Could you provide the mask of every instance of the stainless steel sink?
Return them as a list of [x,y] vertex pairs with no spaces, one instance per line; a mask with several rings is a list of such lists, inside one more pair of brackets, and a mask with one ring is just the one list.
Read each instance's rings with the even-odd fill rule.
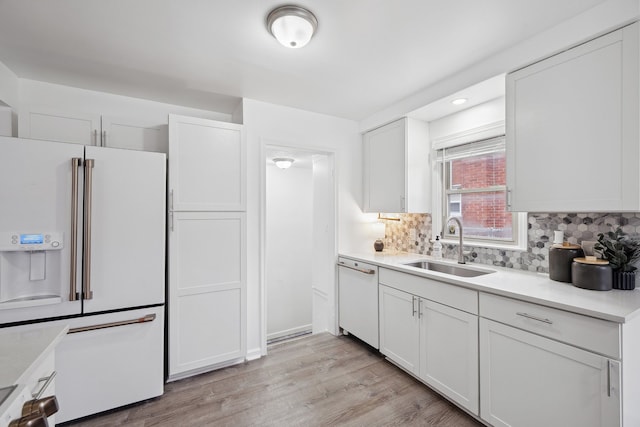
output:
[[418,261],[416,262],[406,263],[404,265],[418,268],[462,277],[475,277],[492,273],[494,271],[486,270],[482,270],[448,264],[437,263],[426,261]]

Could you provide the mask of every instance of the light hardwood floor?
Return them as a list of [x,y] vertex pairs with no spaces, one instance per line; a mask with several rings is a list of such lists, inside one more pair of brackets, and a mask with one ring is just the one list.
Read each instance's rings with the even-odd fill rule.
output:
[[482,426],[478,422],[425,386],[386,361],[379,353],[352,337],[318,334],[270,345],[267,356],[257,360],[167,384],[163,396],[146,402],[67,425],[77,427],[133,426],[306,426],[429,426],[452,427]]

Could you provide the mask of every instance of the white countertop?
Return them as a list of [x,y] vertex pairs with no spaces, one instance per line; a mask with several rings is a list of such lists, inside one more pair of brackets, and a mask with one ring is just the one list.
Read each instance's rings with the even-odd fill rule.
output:
[[491,270],[495,273],[469,278],[459,277],[403,265],[405,263],[420,260],[426,260],[457,265],[456,260],[438,259],[418,254],[385,252],[379,253],[373,252],[367,253],[341,253],[340,256],[424,277],[430,278],[480,291],[505,296],[619,323],[624,323],[640,313],[640,289],[630,290],[595,291],[578,288],[571,284],[551,280],[548,274],[529,272],[474,263],[469,263],[464,266],[478,270]]
[[54,327],[45,327],[38,329],[18,332],[0,329],[0,387],[9,386],[24,383],[27,378],[32,374],[34,369],[54,350],[56,346],[64,337],[68,330],[68,326],[58,326]]

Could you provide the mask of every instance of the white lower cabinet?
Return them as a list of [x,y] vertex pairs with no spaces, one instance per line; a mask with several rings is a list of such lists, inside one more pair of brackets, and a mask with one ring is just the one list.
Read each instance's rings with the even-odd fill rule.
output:
[[477,415],[479,407],[478,392],[478,316],[427,300],[421,300],[420,312],[421,318],[420,353],[420,378],[437,390],[471,412]]
[[474,414],[478,415],[478,316],[384,285],[379,285],[380,314],[380,351],[391,360],[461,406]]
[[246,215],[242,212],[172,212],[170,221],[169,246],[169,298],[168,377],[170,381],[213,369],[217,365],[242,360],[246,355],[246,248],[245,243]]
[[553,427],[619,426],[621,421],[620,388],[621,381],[620,362],[612,359],[487,319],[480,318],[480,374],[481,418],[495,426],[536,427],[540,426]]
[[384,285],[379,285],[379,312],[380,352],[406,370],[419,376],[419,320],[417,315],[416,300],[415,296]]

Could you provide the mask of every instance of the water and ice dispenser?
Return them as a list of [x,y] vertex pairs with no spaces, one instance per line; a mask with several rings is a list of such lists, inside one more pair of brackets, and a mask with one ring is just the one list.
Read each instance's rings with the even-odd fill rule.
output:
[[56,231],[45,231],[41,232],[0,232],[0,308],[10,308],[29,305],[35,301],[49,299],[61,299],[60,272],[63,267],[61,262],[62,252],[64,245],[63,233]]

